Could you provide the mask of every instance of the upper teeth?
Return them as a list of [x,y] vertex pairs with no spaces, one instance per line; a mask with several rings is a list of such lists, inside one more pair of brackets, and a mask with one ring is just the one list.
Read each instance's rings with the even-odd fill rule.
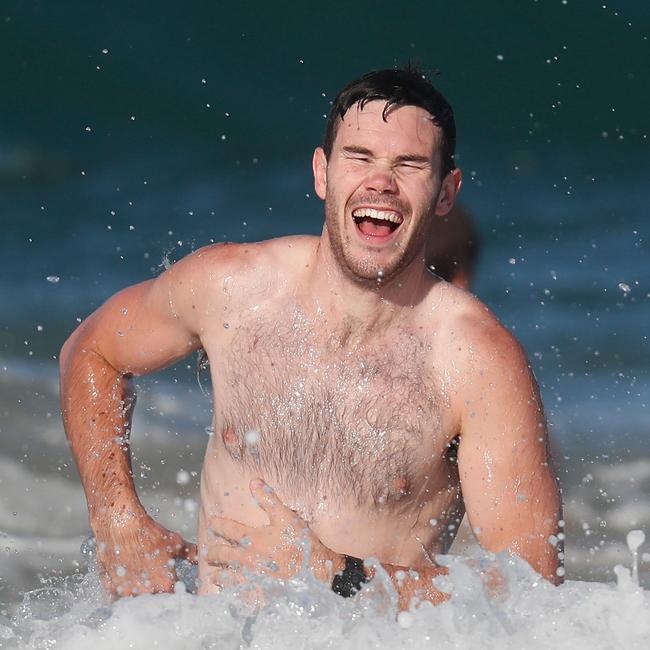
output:
[[378,210],[370,208],[361,208],[353,211],[353,217],[366,217],[384,220],[397,224],[401,224],[403,220],[401,216],[394,212],[390,211]]

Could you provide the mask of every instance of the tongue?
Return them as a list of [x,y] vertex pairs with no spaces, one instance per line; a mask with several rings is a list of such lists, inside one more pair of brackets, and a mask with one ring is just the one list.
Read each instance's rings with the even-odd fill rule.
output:
[[358,227],[362,234],[370,236],[381,237],[386,237],[392,233],[396,225],[381,219],[373,219],[368,217],[364,217],[358,222]]

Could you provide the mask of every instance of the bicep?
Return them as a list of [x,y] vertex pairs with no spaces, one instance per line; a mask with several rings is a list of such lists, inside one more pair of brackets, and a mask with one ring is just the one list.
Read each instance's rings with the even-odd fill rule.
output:
[[557,567],[557,552],[549,542],[549,536],[556,534],[560,512],[559,490],[551,466],[546,425],[542,406],[535,380],[518,345],[508,341],[475,372],[467,396],[458,457],[459,471],[467,515],[481,545],[491,551],[507,550],[526,559],[537,571],[550,578]]
[[158,278],[135,285],[120,292],[111,298],[85,321],[70,339],[78,347],[98,354],[120,373],[138,375],[151,373],[185,357],[201,345],[196,329],[186,316],[183,304],[173,304],[178,291],[174,287],[175,279],[169,271]]

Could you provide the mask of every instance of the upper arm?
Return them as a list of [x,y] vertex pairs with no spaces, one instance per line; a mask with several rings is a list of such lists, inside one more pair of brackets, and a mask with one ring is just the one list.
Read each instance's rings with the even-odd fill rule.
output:
[[67,341],[62,351],[62,364],[64,369],[69,361],[81,350],[97,354],[120,373],[138,375],[153,372],[186,356],[201,346],[198,303],[206,299],[205,282],[200,255],[196,253],[176,264],[156,278],[130,287],[116,294],[83,322]]
[[548,539],[557,532],[561,511],[559,491],[550,460],[548,433],[538,388],[523,351],[511,335],[495,323],[488,326],[486,336],[480,336],[466,368],[467,378],[462,392],[461,430],[458,463],[462,489],[467,515],[481,545],[491,551],[507,550],[527,560],[534,569],[550,580],[557,581],[558,550]]

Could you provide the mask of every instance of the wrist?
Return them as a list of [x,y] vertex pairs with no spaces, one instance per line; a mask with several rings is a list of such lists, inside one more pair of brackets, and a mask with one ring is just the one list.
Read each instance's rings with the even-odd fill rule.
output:
[[114,503],[89,506],[89,522],[92,529],[97,537],[108,536],[114,536],[140,529],[144,520],[149,520],[150,517],[140,502],[136,501],[127,503],[119,504]]

